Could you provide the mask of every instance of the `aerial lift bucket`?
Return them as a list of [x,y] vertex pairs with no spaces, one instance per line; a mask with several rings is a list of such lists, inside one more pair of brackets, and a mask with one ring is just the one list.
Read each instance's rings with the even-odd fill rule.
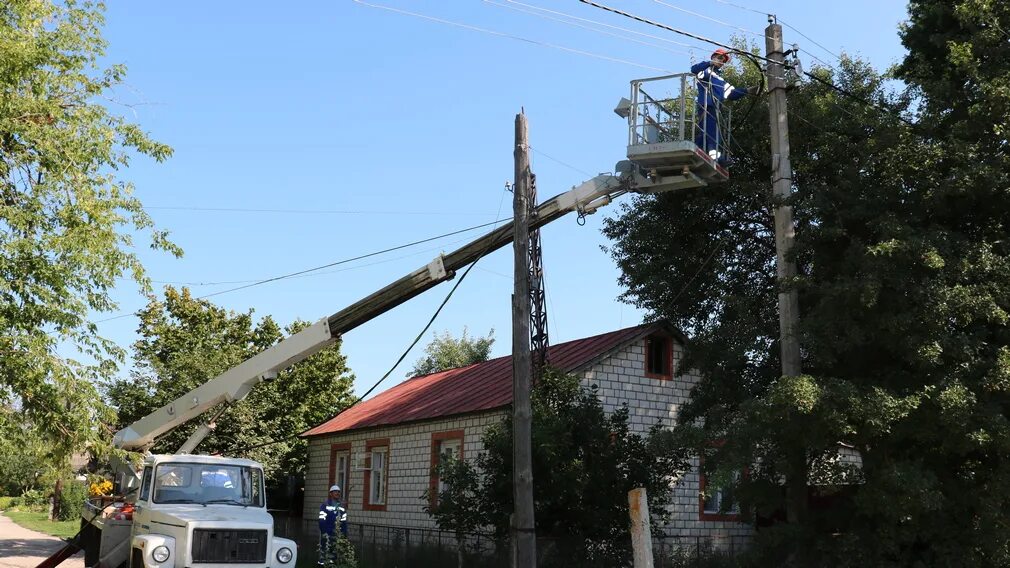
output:
[[627,160],[618,163],[618,173],[634,176],[636,192],[649,193],[704,186],[729,180],[729,173],[725,166],[730,160],[729,146],[731,121],[729,110],[718,106],[711,108],[696,103],[697,79],[691,72],[632,80],[630,98],[622,98],[614,112],[628,121]]

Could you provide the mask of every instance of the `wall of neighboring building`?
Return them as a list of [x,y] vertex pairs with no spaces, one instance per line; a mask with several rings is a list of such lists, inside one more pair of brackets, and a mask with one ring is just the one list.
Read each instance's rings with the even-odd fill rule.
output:
[[[610,355],[582,373],[583,385],[597,385],[597,391],[606,411],[612,412],[627,403],[629,410],[629,422],[633,432],[644,434],[656,423],[673,427],[680,407],[688,402],[691,388],[700,380],[699,375],[690,372],[678,377],[683,356],[683,345],[671,337],[671,353],[672,371],[670,379],[646,376],[646,339],[639,340]],[[685,543],[693,546],[699,540],[709,540],[712,546],[722,549],[738,549],[745,545],[753,531],[751,526],[731,520],[711,520],[713,515],[702,515],[700,498],[701,480],[698,471],[698,461],[694,458],[691,470],[677,481],[669,508],[671,514],[670,521],[664,528],[665,534],[684,539]]]
[[[505,416],[503,409],[482,413],[408,424],[367,429],[314,437],[309,440],[309,457],[305,483],[304,519],[316,519],[319,505],[325,500],[330,480],[330,454],[332,445],[351,444],[352,468],[349,487],[344,488],[350,522],[405,527],[435,528],[435,523],[423,510],[422,494],[429,486],[430,480],[433,434],[462,430],[464,434],[462,449],[463,459],[473,459],[482,449],[481,439],[487,427],[501,421]],[[354,466],[365,453],[367,441],[389,438],[388,480],[385,510],[364,510],[364,483],[368,470],[355,470]]]

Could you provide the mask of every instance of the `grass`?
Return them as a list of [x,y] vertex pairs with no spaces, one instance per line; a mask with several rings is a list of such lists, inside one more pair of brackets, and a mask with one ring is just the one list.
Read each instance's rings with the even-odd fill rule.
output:
[[77,534],[80,527],[80,520],[59,521],[53,522],[49,521],[47,513],[43,512],[11,511],[6,511],[2,513],[19,525],[25,528],[50,535],[65,539],[72,537]]

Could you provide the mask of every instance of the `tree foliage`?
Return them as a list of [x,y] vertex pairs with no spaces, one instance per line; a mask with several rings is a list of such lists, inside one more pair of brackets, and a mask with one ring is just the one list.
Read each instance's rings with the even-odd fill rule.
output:
[[[252,310],[236,314],[191,296],[189,290],[166,287],[164,300],[152,299],[140,315],[139,339],[134,345],[135,370],[129,379],[119,379],[107,385],[107,393],[119,412],[120,426],[125,426],[240,363],[308,325],[303,322],[295,322],[283,330],[269,316],[255,322]],[[198,447],[201,452],[234,455],[235,451],[263,463],[269,478],[283,472],[303,472],[305,465],[305,443],[301,440],[290,440],[246,450],[251,446],[287,438],[327,419],[351,402],[353,380],[338,342],[279,374],[276,379],[257,385],[247,398],[224,409],[213,409],[204,416],[165,434],[154,447],[154,451],[172,453],[180,446],[200,422],[224,410],[216,422],[216,430]]]
[[24,414],[10,410],[0,410],[0,495],[13,496],[20,496],[31,490],[50,490],[54,481],[69,474],[70,470],[69,456],[58,453],[59,449],[51,446],[45,436],[29,422],[24,422]]
[[[666,506],[672,494],[671,481],[687,467],[684,456],[667,431],[655,427],[645,436],[630,431],[627,407],[606,414],[595,390],[581,386],[577,377],[549,369],[533,389],[531,398],[533,419],[532,437],[534,493],[537,536],[556,539],[553,555],[559,566],[617,565],[630,559],[628,492],[637,487],[647,488],[650,510],[657,520],[667,518]],[[483,439],[484,451],[474,464],[483,474],[479,504],[483,525],[492,527],[498,535],[508,535],[509,517],[513,510],[512,421],[508,418],[487,430]]]
[[444,487],[440,492],[437,486],[432,486],[422,494],[421,499],[427,502],[422,509],[433,518],[440,529],[452,532],[455,536],[457,544],[457,567],[463,568],[466,538],[470,534],[477,532],[483,520],[480,507],[476,505],[481,501],[481,476],[475,467],[467,461],[450,456],[442,456],[433,472]]
[[[780,378],[774,244],[765,103],[759,103],[751,118],[734,122],[737,151],[731,182],[702,190],[636,199],[604,228],[628,290],[624,298],[690,333],[685,367],[700,369],[703,378],[681,416],[680,432],[716,471],[751,467],[739,490],[754,512],[768,516],[782,512],[782,477],[818,475],[817,499],[832,490],[851,497],[812,511],[800,526],[780,527],[761,533],[759,550],[768,563],[780,563],[805,542],[808,562],[820,565],[1006,565],[1010,560],[1005,511],[1010,502],[1008,411],[1010,376],[1010,244],[1006,239],[1010,205],[1007,128],[1010,123],[1010,62],[1005,30],[1010,30],[1010,8],[1005,3],[912,1],[911,18],[900,34],[910,53],[895,73],[906,85],[888,89],[888,79],[861,62],[845,58],[836,70],[816,69],[816,74],[887,110],[882,112],[813,81],[790,90],[790,138],[794,171],[797,279],[783,284],[799,290],[804,376]],[[851,473],[836,459],[841,443],[857,449],[863,461],[858,484],[839,485]],[[908,128],[894,117],[899,112],[918,123]]]
[[464,328],[462,335],[459,339],[454,338],[447,330],[441,335],[433,334],[433,340],[425,347],[425,355],[416,362],[412,370],[408,373],[408,377],[431,374],[443,370],[466,366],[477,363],[487,361],[494,341],[492,329],[486,337],[469,337],[467,328]]
[[[99,335],[89,316],[117,308],[109,293],[120,277],[129,277],[145,289],[150,286],[136,252],[134,237],[143,237],[152,248],[180,254],[145,213],[130,184],[119,177],[135,155],[145,155],[160,161],[171,155],[171,148],[156,142],[135,125],[100,104],[125,77],[125,67],[101,62],[106,45],[99,32],[104,19],[99,5],[77,1],[11,0],[0,6],[0,166],[0,394],[0,404],[17,408],[47,441],[58,461],[88,445],[108,445],[103,423],[111,419],[93,384],[112,375],[123,358],[123,350]],[[81,360],[61,358],[56,351],[61,344],[81,351]]]

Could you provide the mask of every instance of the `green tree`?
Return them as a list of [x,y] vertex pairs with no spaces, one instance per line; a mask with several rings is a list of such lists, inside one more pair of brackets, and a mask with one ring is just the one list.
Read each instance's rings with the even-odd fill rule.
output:
[[441,335],[433,334],[433,340],[425,347],[425,355],[416,362],[413,369],[408,373],[407,377],[426,375],[445,370],[487,361],[494,341],[492,329],[486,337],[469,337],[467,328],[464,328],[462,335],[459,339],[454,338],[447,330]]
[[476,532],[481,525],[482,519],[480,508],[475,505],[481,501],[481,480],[479,472],[473,464],[464,460],[449,456],[439,460],[434,472],[445,487],[439,492],[438,487],[428,488],[421,497],[425,502],[424,511],[432,516],[440,529],[452,532],[455,536],[457,544],[457,567],[463,568],[464,564],[465,544],[467,535]]
[[[849,495],[825,509],[811,510],[801,523],[761,532],[758,550],[766,563],[781,563],[799,550],[809,565],[1007,565],[1010,545],[1002,512],[1010,503],[1010,479],[1007,394],[1010,383],[1010,248],[1006,240],[1006,220],[1010,218],[1006,144],[1010,67],[1004,30],[1010,29],[1010,12],[1004,2],[911,2],[911,18],[901,35],[911,53],[896,73],[910,88],[889,91],[887,79],[860,62],[845,58],[835,71],[820,69],[814,72],[888,111],[877,110],[813,81],[790,91],[790,135],[794,167],[798,278],[785,284],[799,290],[804,377],[780,378],[773,229],[770,202],[766,108],[760,102],[750,120],[734,120],[737,156],[729,183],[696,191],[638,199],[605,225],[627,289],[624,299],[674,323],[692,335],[684,368],[699,368],[703,377],[681,417],[680,433],[715,471],[751,468],[738,489],[751,511],[768,515],[783,509],[781,478],[813,479],[811,493]],[[842,442],[857,449],[862,459],[859,483],[838,486],[852,472],[835,460]],[[896,120],[895,112],[917,120],[914,129]]]
[[24,423],[24,414],[8,409],[0,411],[0,495],[19,496],[31,490],[52,490],[50,483],[59,477],[69,474],[69,463],[61,456],[53,455],[54,450],[40,432],[29,423]]
[[[47,441],[58,461],[88,446],[108,446],[105,424],[113,419],[94,386],[98,380],[112,376],[124,358],[124,350],[100,336],[90,317],[117,309],[109,293],[124,275],[149,290],[149,281],[137,256],[135,238],[176,255],[182,253],[158,230],[133,194],[133,187],[119,177],[135,155],[145,155],[160,161],[171,155],[171,149],[150,139],[142,130],[100,104],[124,78],[125,67],[101,62],[106,44],[99,31],[104,21],[100,5],[77,1],[11,0],[0,6],[0,178],[0,392],[0,404],[17,408]],[[81,360],[63,358],[56,353],[59,345],[81,351]]]
[[[534,494],[537,536],[555,539],[557,544],[544,552],[553,564],[561,566],[622,565],[631,558],[627,492],[636,487],[647,488],[650,510],[656,520],[667,518],[673,480],[687,468],[687,460],[669,432],[656,426],[645,437],[630,431],[626,406],[607,415],[593,389],[582,387],[577,377],[550,368],[533,389],[531,398],[533,419],[532,435]],[[491,526],[501,537],[508,534],[509,516],[513,509],[512,478],[512,422],[509,418],[487,430],[483,439],[485,451],[478,457],[476,465],[483,474],[480,507],[483,516],[482,525]]]
[[[283,330],[268,316],[255,322],[252,311],[235,313],[191,296],[189,290],[166,287],[164,301],[153,299],[140,314],[140,339],[134,345],[135,370],[132,377],[111,382],[106,390],[119,412],[120,427],[127,425],[278,342],[284,335],[297,332],[309,324],[297,321]],[[241,454],[263,463],[268,476],[274,478],[282,472],[303,472],[306,461],[304,440],[292,439],[246,450],[251,447],[291,436],[325,420],[351,402],[353,378],[336,343],[279,374],[277,378],[255,387],[246,399],[229,406],[216,421],[216,429],[200,446],[201,451],[210,453],[243,450]],[[164,435],[154,447],[154,451],[172,453],[179,447],[197,426],[197,419]],[[205,420],[223,409],[213,409],[201,418]]]

